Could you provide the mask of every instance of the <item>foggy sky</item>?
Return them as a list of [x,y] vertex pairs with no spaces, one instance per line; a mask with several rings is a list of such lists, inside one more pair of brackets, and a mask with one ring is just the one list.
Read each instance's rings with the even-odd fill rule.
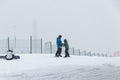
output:
[[15,35],[18,38],[27,38],[31,35],[35,36],[35,38],[43,38],[44,41],[51,41],[55,44],[56,37],[60,34],[64,37],[61,39],[67,38],[69,41],[70,46],[73,47],[83,50],[93,51],[100,52],[106,52],[108,48],[115,51],[116,50],[120,50],[120,45],[119,47],[120,41],[120,7],[119,5],[120,1],[118,0],[0,0],[0,39],[3,38],[7,38],[9,35],[12,39]]

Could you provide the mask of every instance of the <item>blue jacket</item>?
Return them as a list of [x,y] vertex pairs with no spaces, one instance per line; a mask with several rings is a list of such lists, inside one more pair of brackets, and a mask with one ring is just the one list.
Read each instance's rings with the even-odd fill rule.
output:
[[57,48],[61,48],[62,46],[62,42],[60,38],[57,38],[56,42],[57,44]]

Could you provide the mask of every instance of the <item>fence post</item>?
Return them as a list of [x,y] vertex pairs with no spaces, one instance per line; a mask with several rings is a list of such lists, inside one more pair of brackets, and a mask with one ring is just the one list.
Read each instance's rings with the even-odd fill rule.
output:
[[73,49],[73,56],[74,54],[74,47]]
[[50,51],[52,55],[52,42],[50,42]]
[[79,57],[80,55],[80,48],[79,50]]
[[43,53],[43,42],[41,37],[41,53]]
[[32,36],[30,36],[30,52],[32,55]]
[[10,49],[10,45],[9,36],[8,39],[8,51]]

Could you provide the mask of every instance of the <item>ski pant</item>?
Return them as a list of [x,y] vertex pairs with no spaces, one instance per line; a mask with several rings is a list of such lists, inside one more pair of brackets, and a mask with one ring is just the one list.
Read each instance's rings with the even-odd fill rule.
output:
[[65,57],[70,57],[68,50],[70,49],[66,48],[65,51]]
[[61,56],[62,48],[58,48],[55,55],[57,57]]

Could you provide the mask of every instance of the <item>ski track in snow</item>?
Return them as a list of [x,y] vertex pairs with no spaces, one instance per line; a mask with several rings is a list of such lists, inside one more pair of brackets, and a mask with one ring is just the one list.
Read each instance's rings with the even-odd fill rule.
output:
[[0,80],[120,80],[120,67],[111,66],[110,64],[103,64],[103,66],[91,67],[92,66],[87,67],[89,66],[85,66],[81,67],[80,65],[80,68],[76,67],[76,69],[72,70],[69,69],[68,71],[59,71],[59,69],[51,70],[47,72],[42,71],[38,69],[39,70],[34,70],[18,73],[7,75],[4,74],[4,76],[0,76],[1,77],[3,78],[1,79]]

